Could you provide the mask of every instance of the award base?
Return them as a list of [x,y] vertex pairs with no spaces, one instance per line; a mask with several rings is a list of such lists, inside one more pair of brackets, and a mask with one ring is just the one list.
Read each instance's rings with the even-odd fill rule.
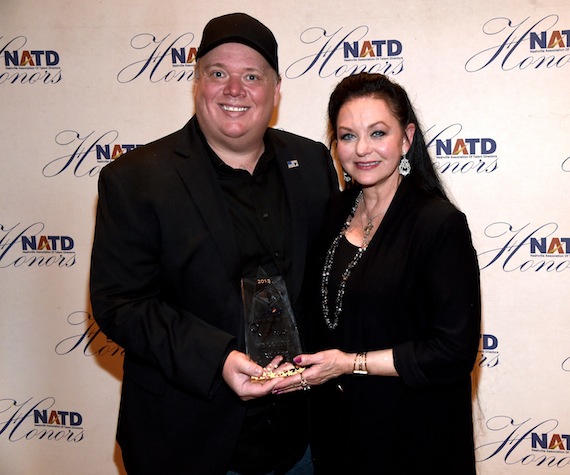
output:
[[257,381],[261,382],[272,379],[280,377],[287,377],[302,373],[306,368],[296,366],[288,370],[273,372],[275,371],[268,370],[264,371],[262,375],[259,377],[251,376],[252,381]]

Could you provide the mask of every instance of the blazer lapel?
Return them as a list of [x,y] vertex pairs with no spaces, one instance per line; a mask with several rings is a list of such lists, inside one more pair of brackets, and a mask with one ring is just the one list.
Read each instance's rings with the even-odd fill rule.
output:
[[282,141],[276,139],[274,142],[276,159],[282,176],[290,209],[291,223],[291,235],[287,238],[290,240],[291,256],[291,271],[287,279],[287,283],[291,294],[290,298],[293,305],[300,294],[305,265],[306,253],[307,231],[307,216],[305,207],[302,202],[301,198],[304,194],[301,176],[303,172],[303,158],[292,154],[291,152]]
[[231,279],[235,282],[241,278],[239,252],[230,214],[227,207],[213,167],[208,157],[208,152],[193,127],[194,117],[182,131],[183,135],[175,152],[183,158],[176,162],[177,169],[196,205],[221,255]]

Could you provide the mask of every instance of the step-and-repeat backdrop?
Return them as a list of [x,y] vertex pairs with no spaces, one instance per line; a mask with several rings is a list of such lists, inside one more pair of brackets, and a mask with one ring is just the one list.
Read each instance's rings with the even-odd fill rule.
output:
[[442,0],[427,2],[416,0],[303,1],[141,0],[82,2],[31,0],[0,0],[0,474],[124,474],[114,439],[121,381],[122,349],[103,335],[92,318],[87,288],[99,171],[123,153],[182,127],[193,113],[194,58],[203,27],[212,16],[244,10],[270,26],[279,41],[283,92],[275,126],[325,142],[325,111],[330,92],[340,79],[357,71],[382,72],[405,86],[421,117],[434,162],[459,207],[467,214],[480,260],[484,315],[479,356],[474,371],[476,450],[479,474],[570,473],[570,217],[567,198],[570,187],[570,3],[566,0]]

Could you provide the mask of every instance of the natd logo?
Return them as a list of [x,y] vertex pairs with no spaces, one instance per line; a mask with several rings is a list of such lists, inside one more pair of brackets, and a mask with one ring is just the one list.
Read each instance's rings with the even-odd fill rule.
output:
[[531,52],[544,52],[548,50],[553,51],[568,51],[570,48],[570,30],[550,30],[552,31],[530,32],[530,48]]
[[482,30],[485,35],[497,38],[497,43],[478,52],[468,59],[465,65],[465,70],[469,72],[477,72],[496,64],[504,71],[547,68],[561,68],[570,64],[570,30],[558,27],[559,15],[551,14],[536,20],[527,17],[521,21],[517,21],[503,17],[492,18],[483,25]]
[[463,127],[459,122],[440,128],[433,126],[426,130],[427,146],[435,150],[435,157],[434,166],[441,173],[491,173],[497,170],[498,166],[497,147],[497,142],[490,137],[462,134]]
[[0,422],[0,436],[4,435],[8,442],[14,442],[25,441],[34,439],[43,441],[76,443],[84,440],[83,417],[78,411],[55,409],[55,399],[51,397],[46,397],[39,400],[30,398],[23,402],[8,398],[0,400],[0,417],[5,417]]
[[140,79],[146,79],[152,83],[189,81],[193,79],[196,60],[197,47],[194,43],[195,37],[193,33],[188,32],[177,36],[168,34],[161,38],[149,33],[142,33],[134,36],[129,43],[137,53],[138,58],[121,69],[117,76],[117,80],[121,83],[128,83]]
[[74,248],[74,240],[68,236],[47,235],[35,236],[36,235],[28,236],[22,235],[21,239],[22,241],[22,250],[24,253],[41,252],[45,253],[56,252],[72,252]]
[[530,237],[530,252],[531,256],[568,256],[570,253],[570,237]]
[[74,240],[71,236],[52,233],[45,233],[45,224],[40,222],[27,225],[18,223],[10,227],[0,224],[0,269],[10,267],[71,267],[76,263],[76,257]]
[[371,40],[355,41],[351,42],[347,41],[343,43],[344,51],[344,57],[345,61],[358,60],[373,60],[377,58],[392,58],[399,57],[402,52],[402,44],[399,40],[390,39],[388,40]]
[[94,177],[98,175],[102,167],[126,153],[140,146],[139,144],[119,142],[119,132],[115,130],[99,133],[93,131],[85,134],[72,130],[66,130],[57,134],[55,138],[56,144],[69,149],[69,153],[51,160],[42,168],[42,174],[46,177],[53,177],[67,173],[79,178],[87,176]]
[[26,48],[28,39],[24,36],[18,36],[5,41],[4,37],[0,37],[0,54],[3,60],[2,62],[6,72],[0,72],[0,84],[6,83],[35,84],[33,83],[53,84],[58,83],[61,79],[60,57],[58,51],[35,48]]
[[96,158],[97,162],[109,162],[118,158],[124,154],[142,145],[138,144],[118,144],[107,144],[103,145],[99,144],[96,145]]
[[182,47],[178,49],[176,48],[171,48],[171,54],[172,64],[174,67],[178,67],[190,65],[195,65],[196,61],[197,48],[194,46],[192,47]]
[[481,334],[481,346],[480,355],[477,363],[479,367],[484,367],[491,368],[496,367],[499,363],[498,339],[495,335],[489,334]]
[[551,452],[570,451],[570,434],[561,434],[555,433],[551,434],[545,433],[539,433],[533,432],[531,435],[531,445],[533,451]]
[[57,426],[75,428],[80,428],[84,418],[77,412],[57,410],[40,410],[36,409],[34,412],[34,426]]
[[498,243],[490,249],[482,251],[478,256],[481,270],[494,266],[500,266],[504,272],[537,272],[560,273],[570,269],[570,238],[561,236],[558,232],[559,224],[552,222],[534,226],[529,223],[519,227],[505,222],[496,222],[487,226],[484,231],[486,237]]
[[486,423],[486,441],[475,449],[476,458],[479,463],[494,459],[511,467],[517,465],[524,466],[528,470],[532,467],[540,467],[544,469],[558,469],[570,466],[570,434],[559,429],[559,420],[553,419],[534,421],[530,418],[519,422],[508,416],[496,416],[489,419]]
[[347,76],[361,72],[380,73],[387,75],[397,75],[404,70],[403,45],[398,39],[390,38],[384,38],[370,34],[370,28],[364,24],[355,28],[349,28],[341,27],[331,32],[321,27],[309,27],[300,34],[300,41],[312,50],[303,57],[294,61],[286,68],[284,76],[290,79],[294,79],[307,75],[311,70],[322,78]]

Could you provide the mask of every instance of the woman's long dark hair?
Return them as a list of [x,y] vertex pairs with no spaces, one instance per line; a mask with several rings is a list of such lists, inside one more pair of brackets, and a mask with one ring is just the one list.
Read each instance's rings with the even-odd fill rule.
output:
[[407,178],[411,180],[424,191],[434,194],[448,200],[440,179],[434,168],[426,146],[422,130],[405,90],[382,74],[372,74],[364,72],[346,77],[337,85],[330,98],[328,108],[330,146],[338,139],[336,135],[338,115],[342,106],[349,101],[357,98],[372,97],[384,100],[393,114],[397,119],[403,130],[410,124],[415,124],[416,130],[407,157],[411,165],[411,173]]

